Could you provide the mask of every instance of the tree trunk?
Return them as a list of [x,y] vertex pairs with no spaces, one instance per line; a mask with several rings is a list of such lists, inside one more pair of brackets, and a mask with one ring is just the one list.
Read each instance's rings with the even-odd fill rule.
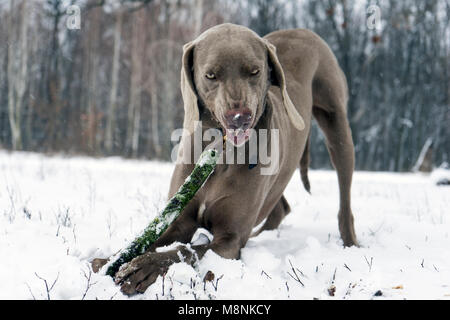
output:
[[130,156],[135,157],[138,155],[139,145],[139,138],[141,118],[141,107],[142,101],[141,97],[142,87],[142,50],[144,43],[142,37],[144,34],[141,27],[145,17],[143,16],[144,10],[141,10],[136,13],[136,18],[133,22],[131,40],[131,69],[130,100],[128,112],[127,133],[127,151]]
[[204,0],[195,0],[195,11],[194,9],[195,15],[195,19],[194,34],[196,38],[199,34],[200,36],[202,26],[203,16]]
[[158,98],[156,90],[156,74],[153,70],[152,75],[152,84],[150,89],[151,101],[151,125],[152,127],[150,131],[151,133],[151,140],[153,144],[153,149],[157,158],[160,158],[162,153],[162,148],[160,144],[159,135],[159,124],[158,126],[159,121],[158,102]]
[[113,59],[111,80],[111,84],[110,101],[108,110],[107,119],[105,138],[105,146],[107,154],[111,154],[113,149],[114,141],[114,134],[116,126],[117,93],[118,89],[118,81],[120,65],[120,58],[121,38],[123,19],[123,13],[121,9],[118,9],[116,16],[116,21],[114,37],[114,46]]
[[[12,44],[14,40],[10,39],[10,44],[8,50],[8,103],[9,119],[11,130],[11,139],[13,150],[21,150],[23,146],[21,129],[22,113],[24,98],[27,86],[28,60],[28,38],[27,40],[28,27],[27,2],[24,0],[21,5],[21,18],[20,41],[20,48],[19,50]],[[10,1],[11,11],[8,20],[10,38],[14,34],[13,29],[13,22],[12,18],[13,14],[13,0]],[[13,54],[19,52],[20,54],[20,59],[18,65],[16,64],[17,57]]]
[[14,7],[13,0],[10,0],[10,13],[8,16],[8,34],[10,46],[9,44],[8,49],[8,68],[7,72],[8,84],[8,110],[9,122],[11,130],[11,141],[12,147],[15,151],[17,148],[18,139],[18,135],[17,128],[15,118],[15,85],[14,81],[15,65],[15,60],[13,55],[15,50],[13,44],[14,40],[12,38],[15,33],[13,23]]
[[98,142],[97,135],[97,97],[98,93],[97,90],[99,59],[99,54],[98,49],[100,34],[100,20],[99,18],[102,8],[95,8],[93,13],[91,30],[90,31],[91,39],[89,43],[89,62],[90,66],[89,70],[88,103],[87,101],[88,111],[88,144],[89,152],[94,153],[98,150],[97,146]]

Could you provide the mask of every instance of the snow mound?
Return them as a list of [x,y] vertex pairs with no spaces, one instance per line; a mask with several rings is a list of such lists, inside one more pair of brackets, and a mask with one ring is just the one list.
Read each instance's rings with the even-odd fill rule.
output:
[[436,185],[443,186],[448,185],[446,186],[450,185],[450,168],[448,164],[444,163],[438,168],[433,170],[430,176],[431,181]]

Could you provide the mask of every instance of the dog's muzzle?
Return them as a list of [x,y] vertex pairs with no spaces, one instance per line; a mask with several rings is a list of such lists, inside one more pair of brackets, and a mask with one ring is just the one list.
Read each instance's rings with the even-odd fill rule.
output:
[[249,139],[250,135],[250,126],[252,125],[253,119],[251,110],[248,108],[238,108],[236,109],[228,110],[225,115],[226,129],[226,135],[227,141],[230,141],[233,145],[238,146],[242,145]]

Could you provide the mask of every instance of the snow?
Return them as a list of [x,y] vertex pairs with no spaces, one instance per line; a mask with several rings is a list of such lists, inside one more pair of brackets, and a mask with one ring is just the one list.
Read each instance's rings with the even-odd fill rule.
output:
[[450,184],[450,168],[449,168],[447,163],[443,163],[440,167],[433,170],[430,177],[434,184]]
[[203,152],[197,162],[197,166],[202,167],[206,165],[215,165],[218,159],[218,154],[217,150],[214,149],[210,149],[210,150]]
[[[173,164],[150,161],[126,160],[116,158],[96,159],[81,157],[68,158],[60,156],[49,157],[27,153],[7,153],[0,150],[0,251],[2,258],[0,266],[0,299],[176,299],[450,299],[450,224],[449,211],[450,187],[435,185],[432,176],[416,173],[406,174],[355,172],[352,195],[357,235],[362,248],[342,248],[337,226],[338,188],[335,173],[331,171],[310,171],[312,196],[302,189],[299,175],[295,174],[285,193],[292,209],[278,230],[264,232],[257,237],[249,240],[242,252],[241,260],[225,260],[210,250],[194,269],[183,262],[173,265],[164,278],[160,277],[144,294],[129,298],[121,294],[119,289],[108,276],[90,273],[88,261],[96,257],[108,257],[127,245],[164,206]],[[213,281],[204,283],[203,278],[209,270],[216,276]],[[333,284],[336,288],[335,295],[330,297],[328,290]],[[49,288],[54,284],[47,296],[45,280]],[[373,296],[380,289],[382,296]]]

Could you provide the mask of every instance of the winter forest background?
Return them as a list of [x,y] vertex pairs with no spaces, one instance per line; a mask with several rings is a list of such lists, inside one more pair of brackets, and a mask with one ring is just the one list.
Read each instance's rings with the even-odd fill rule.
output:
[[[356,167],[361,170],[407,171],[412,168],[427,140],[433,142],[433,160],[435,167],[449,160],[450,140],[450,0],[405,0],[401,1],[331,0],[308,1],[294,0],[215,1],[211,0],[143,0],[139,1],[87,0],[0,0],[0,149],[103,156],[116,155],[127,157],[170,160],[170,132],[182,126],[183,111],[179,81],[182,46],[208,28],[219,23],[230,22],[246,25],[262,36],[274,30],[285,28],[308,28],[322,36],[335,53],[347,78],[350,90],[349,117],[356,148]],[[327,168],[330,164],[322,135],[314,125],[311,143],[312,168]],[[70,16],[66,9],[71,5],[79,5],[81,29],[71,29],[66,25]],[[369,23],[375,12],[368,10],[372,4],[379,7],[380,19],[373,29]]]

